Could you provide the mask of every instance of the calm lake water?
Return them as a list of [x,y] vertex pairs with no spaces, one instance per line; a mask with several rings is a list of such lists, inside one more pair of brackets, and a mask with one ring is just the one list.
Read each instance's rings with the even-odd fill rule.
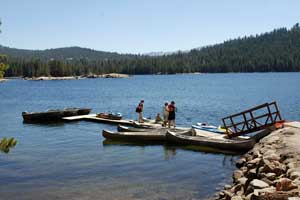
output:
[[137,118],[135,108],[140,99],[145,99],[145,116],[154,118],[155,114],[162,111],[163,102],[174,100],[178,108],[177,117],[178,124],[182,126],[189,126],[196,122],[210,122],[217,125],[221,123],[222,117],[265,102],[277,101],[283,117],[290,120],[300,120],[300,73],[261,73],[243,74],[236,74],[167,75],[161,76],[137,76],[127,79],[94,79],[59,81],[33,81],[11,80],[0,85],[0,137],[15,137],[19,143],[8,154],[0,153],[0,199],[144,199],[203,199],[211,196],[226,183],[230,183],[232,173],[235,168],[234,162],[239,156],[193,151],[186,148],[160,145],[139,145],[115,143],[107,143],[101,135],[102,129],[116,130],[116,126],[85,122],[64,123],[47,125],[29,124],[23,124],[21,111],[40,111],[53,108],[76,107],[92,107],[94,113],[104,111],[115,111],[122,112],[125,118]]

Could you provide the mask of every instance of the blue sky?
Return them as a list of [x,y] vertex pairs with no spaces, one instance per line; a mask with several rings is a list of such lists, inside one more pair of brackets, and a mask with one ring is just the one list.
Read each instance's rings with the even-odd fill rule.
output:
[[187,0],[110,0],[105,1],[97,0],[1,0],[0,7],[0,18],[2,22],[0,38],[0,44],[6,46],[27,49],[42,49],[72,46],[80,46],[99,50],[123,53],[141,53],[166,51],[187,50],[198,47],[219,43],[229,39],[233,39],[242,36],[266,32],[281,27],[290,27],[300,21],[300,0]]

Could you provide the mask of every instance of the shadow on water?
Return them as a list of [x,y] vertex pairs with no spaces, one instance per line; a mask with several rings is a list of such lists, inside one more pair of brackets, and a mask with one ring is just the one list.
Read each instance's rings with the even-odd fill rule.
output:
[[154,142],[134,142],[122,141],[118,141],[106,139],[102,142],[104,148],[110,146],[136,146],[141,147],[150,146],[154,146],[163,145],[165,151],[170,151],[175,152],[174,155],[176,154],[176,150],[180,150],[189,151],[199,152],[215,154],[220,154],[231,155],[236,156],[244,154],[245,152],[228,151],[214,148],[197,146],[193,145],[176,145],[164,142],[156,143],[158,142],[152,143]]
[[63,126],[66,124],[62,121],[49,121],[45,122],[33,121],[27,122],[29,121],[23,121],[23,125],[31,127],[29,126],[38,126],[42,127],[46,126],[51,127],[56,127]]

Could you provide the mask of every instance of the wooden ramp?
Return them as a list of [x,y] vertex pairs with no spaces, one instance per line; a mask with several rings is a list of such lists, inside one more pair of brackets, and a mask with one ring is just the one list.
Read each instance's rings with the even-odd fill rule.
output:
[[260,105],[244,111],[233,115],[228,116],[222,119],[224,126],[229,137],[236,137],[245,134],[254,132],[265,129],[273,125],[278,122],[281,122],[282,120],[278,107],[276,102],[272,102],[270,103],[265,103]]

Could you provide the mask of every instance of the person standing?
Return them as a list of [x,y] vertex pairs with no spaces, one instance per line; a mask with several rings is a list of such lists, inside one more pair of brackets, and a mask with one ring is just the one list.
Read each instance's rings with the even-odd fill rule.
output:
[[168,102],[166,102],[163,107],[163,126],[167,126],[169,113],[168,108]]
[[169,115],[168,118],[168,126],[170,129],[171,125],[172,123],[175,129],[176,126],[175,115],[176,108],[175,105],[175,103],[173,100],[168,106]]
[[136,111],[138,114],[138,121],[139,123],[143,123],[144,122],[143,115],[144,104],[144,100],[141,100],[136,109]]

